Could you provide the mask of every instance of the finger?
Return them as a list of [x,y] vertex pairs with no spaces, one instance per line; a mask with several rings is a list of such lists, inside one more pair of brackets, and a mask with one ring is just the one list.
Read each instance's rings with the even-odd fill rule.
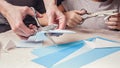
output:
[[84,10],[74,10],[74,12],[80,15],[82,15],[86,13],[88,13]]
[[82,21],[83,20],[81,16],[79,15],[78,15],[74,18],[77,20],[77,24],[80,24]]
[[67,23],[67,26],[70,27],[75,27],[77,25],[76,22],[75,24],[73,20],[69,20]]
[[63,16],[60,16],[59,21],[59,29],[65,29],[66,25],[66,20],[65,16],[61,14]]
[[30,23],[29,28],[32,29],[33,25],[32,23],[31,25]]
[[16,28],[12,29],[16,34],[21,36],[25,36],[25,35],[20,29]]
[[115,14],[117,15],[112,15],[112,17],[120,17],[120,13]]
[[23,40],[27,40],[28,38],[29,37],[25,37],[17,34],[18,37]]
[[30,29],[37,29],[37,27],[35,25],[31,24],[29,26]]
[[48,18],[48,25],[56,24],[55,23],[55,17],[54,13],[48,14],[50,13],[47,14]]
[[116,22],[120,21],[120,17],[111,17],[107,20],[111,22]]
[[118,27],[116,26],[108,26],[109,29],[118,29]]
[[104,22],[109,26],[117,26],[119,24],[116,22]]
[[79,19],[73,19],[73,23],[80,24],[80,23]]
[[34,34],[34,30],[29,28],[28,28],[23,22],[19,24],[18,28],[23,32],[25,37],[28,37]]

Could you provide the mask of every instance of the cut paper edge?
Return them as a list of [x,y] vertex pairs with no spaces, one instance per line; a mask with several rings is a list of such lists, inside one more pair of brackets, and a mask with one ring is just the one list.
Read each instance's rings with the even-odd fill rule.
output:
[[116,47],[120,47],[120,43],[117,42],[113,42],[101,39],[97,38],[95,38],[97,39],[92,42],[96,45],[95,48],[103,48]]
[[[83,47],[71,54],[66,57],[60,61],[53,65],[53,66],[67,61],[77,56],[90,51],[91,50],[95,48],[91,48],[88,44],[85,44]],[[85,42],[85,41],[84,40],[84,42]]]

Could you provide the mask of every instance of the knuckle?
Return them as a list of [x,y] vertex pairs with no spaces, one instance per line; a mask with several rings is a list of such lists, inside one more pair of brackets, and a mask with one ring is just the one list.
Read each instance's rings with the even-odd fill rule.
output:
[[23,23],[20,23],[16,25],[17,30],[19,28],[21,28],[22,24]]
[[24,6],[24,9],[22,10],[26,11],[30,8],[28,6]]
[[73,19],[76,17],[72,16],[70,18],[71,20],[75,20]]
[[15,27],[11,29],[15,32],[17,32],[17,28]]

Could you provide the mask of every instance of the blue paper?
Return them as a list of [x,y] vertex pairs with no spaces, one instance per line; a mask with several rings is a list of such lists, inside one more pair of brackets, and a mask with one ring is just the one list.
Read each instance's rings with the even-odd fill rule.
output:
[[[62,63],[54,66],[54,64],[55,64],[67,56],[71,54],[77,50],[84,46],[84,42],[82,41],[78,41],[69,43],[63,44],[61,44],[56,47],[57,46],[52,46],[45,48],[43,48],[35,49],[32,53],[38,56],[39,58],[33,60],[34,62],[39,64],[42,65],[46,66],[48,68],[79,68],[84,65],[88,64],[97,60],[111,54],[120,50],[120,48],[107,48],[95,49],[86,53],[79,55],[73,58],[72,59]],[[115,41],[109,40],[104,38],[98,37],[93,37],[95,38],[85,39],[88,41],[93,41],[97,38],[112,42],[117,42]]]
[[[41,47],[37,49],[35,49],[32,51],[32,55],[33,54],[40,57],[50,54],[55,53],[53,52],[57,52],[63,49],[70,48],[72,48],[70,46],[76,45],[80,43],[81,42],[83,42],[83,40],[79,40],[81,41],[77,41],[63,44],[58,44],[57,47],[53,45],[54,46],[45,47]],[[93,37],[95,38],[86,39],[86,40],[91,41],[95,40],[97,37]]]
[[67,48],[66,48],[54,53],[41,57],[34,60],[33,61],[39,64],[43,65],[47,67],[51,67],[51,66],[59,61],[65,57],[69,55],[75,51],[81,48],[84,44],[84,42],[78,42],[80,43],[75,44],[77,43],[72,44],[75,46],[71,46]]
[[95,49],[91,51],[78,56],[72,59],[57,65],[50,68],[79,68],[84,65],[88,64],[97,60],[111,54],[120,50],[120,48],[104,48],[102,49]]
[[60,44],[56,46],[42,47],[39,48],[32,51],[33,54],[38,56],[41,57],[46,55],[51,54],[55,52],[57,52],[61,50],[70,48],[77,45],[81,42],[83,41],[75,41],[77,42],[72,42],[64,44]]

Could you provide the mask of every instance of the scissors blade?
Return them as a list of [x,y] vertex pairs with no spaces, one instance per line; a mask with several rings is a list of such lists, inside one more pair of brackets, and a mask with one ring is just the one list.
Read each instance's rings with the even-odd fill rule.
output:
[[[57,26],[58,25],[52,25],[44,27],[41,26],[39,21],[37,17],[37,12],[32,6],[31,8],[34,12],[34,18],[37,24],[38,28],[37,31],[35,28],[36,33],[40,31],[47,31],[55,29]],[[48,38],[49,39],[54,43],[52,44],[56,44],[54,40],[50,37],[50,35],[46,33],[46,35]]]
[[111,10],[108,10],[104,11],[96,12],[90,15],[93,16],[106,16],[113,15],[117,14],[117,10],[115,9]]

